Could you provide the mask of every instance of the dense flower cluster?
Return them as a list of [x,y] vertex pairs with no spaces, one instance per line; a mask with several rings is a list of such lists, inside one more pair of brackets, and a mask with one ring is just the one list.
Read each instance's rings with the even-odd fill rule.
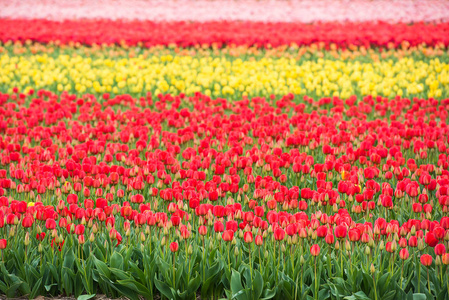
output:
[[7,18],[39,19],[56,20],[91,19],[175,21],[194,21],[199,22],[219,20],[235,21],[242,20],[281,22],[302,22],[306,23],[321,21],[350,21],[354,22],[367,21],[406,22],[434,22],[449,21],[449,4],[445,1],[432,0],[422,1],[405,0],[397,1],[392,5],[390,0],[378,0],[374,1],[364,0],[339,1],[327,0],[315,1],[311,0],[291,1],[247,0],[230,1],[190,0],[101,0],[93,1],[71,0],[2,0],[0,4],[0,18]]
[[[7,91],[12,92],[13,87],[18,87],[26,93],[31,89],[54,88],[59,92],[63,91],[94,94],[111,93],[115,95],[127,93],[137,97],[150,90],[154,94],[165,93],[193,95],[197,91],[212,97],[224,97],[228,99],[238,99],[244,96],[254,97],[265,93],[283,95],[290,93],[320,97],[338,96],[346,99],[353,95],[381,95],[393,98],[397,95],[410,97],[433,98],[449,97],[449,65],[445,61],[445,56],[420,57],[415,52],[411,55],[395,58],[364,55],[357,59],[345,59],[343,55],[322,57],[322,53],[315,49],[296,48],[281,50],[263,55],[247,55],[247,59],[242,60],[240,56],[229,56],[230,48],[208,52],[201,55],[179,52],[149,52],[141,53],[136,48],[128,55],[109,55],[114,48],[97,49],[95,56],[71,56],[69,51],[49,53],[36,53],[14,54],[28,47],[5,47],[0,55],[2,70],[0,77],[0,85]],[[306,55],[303,51],[312,51],[313,57]]]
[[147,47],[158,45],[177,45],[183,47],[198,45],[215,45],[219,47],[226,45],[255,45],[259,47],[281,46],[287,44],[308,45],[316,43],[322,43],[328,47],[332,45],[343,48],[353,46],[399,47],[403,44],[415,46],[424,43],[429,46],[440,45],[447,47],[449,43],[449,23],[430,24],[424,23],[418,23],[410,25],[405,23],[397,23],[393,24],[373,22],[349,23],[327,22],[311,24],[299,23],[285,23],[241,21],[223,21],[193,22],[177,21],[169,22],[110,20],[67,20],[59,22],[42,19],[31,20],[5,19],[0,22],[0,42],[30,40],[43,43],[47,43],[57,41],[63,44],[74,42],[90,45],[95,44],[114,44],[141,45]]
[[[255,297],[279,295],[331,295],[332,287],[319,283],[336,277],[347,280],[346,286],[336,281],[342,296],[363,288],[360,293],[386,299],[417,291],[433,296],[446,293],[449,238],[449,130],[446,124],[449,108],[448,100],[371,97],[342,99],[335,97],[317,100],[307,97],[296,99],[292,93],[282,97],[242,99],[232,102],[198,93],[194,96],[151,94],[138,98],[105,94],[100,99],[88,94],[77,96],[64,92],[60,95],[42,90],[21,93],[16,88],[12,94],[0,94],[0,149],[0,226],[3,237],[0,247],[5,264],[2,274],[20,274],[21,264],[34,270],[31,276],[20,278],[22,294],[59,293],[62,283],[66,293],[115,293],[103,286],[104,277],[119,287],[131,282],[130,290],[119,290],[119,294],[128,296],[136,292],[151,298],[155,289],[167,297],[178,298],[177,290],[194,292],[200,289],[203,295],[232,294],[244,284]],[[38,266],[63,263],[72,273],[62,268],[63,277],[55,277]],[[421,275],[421,263],[432,276],[426,281]],[[205,286],[210,276],[224,279]],[[85,278],[76,290],[77,278]],[[308,262],[316,268],[307,273]],[[358,280],[357,274],[367,274]]]

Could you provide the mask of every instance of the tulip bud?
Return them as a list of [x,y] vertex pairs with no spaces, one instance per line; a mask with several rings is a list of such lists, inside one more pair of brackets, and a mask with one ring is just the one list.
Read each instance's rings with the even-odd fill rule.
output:
[[376,270],[373,264],[371,264],[370,269],[371,274],[374,274]]
[[425,247],[425,243],[424,243],[422,238],[419,238],[418,241],[418,248],[420,251],[424,250],[426,246]]
[[24,239],[24,245],[27,246],[30,244],[30,239],[29,232],[27,232]]
[[296,234],[291,238],[291,242],[294,246],[295,245],[298,243],[298,236]]
[[348,239],[347,241],[346,239],[345,244],[345,250],[347,251],[351,251],[351,245]]
[[112,240],[116,239],[117,233],[115,230],[110,230],[109,235],[110,239]]
[[305,260],[303,256],[301,255],[300,259],[300,263],[302,266],[305,262]]
[[284,252],[286,251],[286,248],[284,244],[282,244],[281,247],[281,251]]
[[394,252],[397,250],[397,244],[395,240],[394,239],[391,245],[391,249],[393,253]]
[[38,248],[38,252],[41,253],[42,253],[44,249],[43,250],[43,246],[42,243],[39,243]]
[[338,207],[336,203],[334,203],[333,206],[333,212],[336,213],[338,212]]
[[379,244],[379,248],[380,250],[384,250],[385,248],[385,246],[383,240],[381,240]]
[[164,236],[161,241],[161,246],[164,246],[166,244],[166,240],[165,236]]
[[368,246],[366,246],[365,249],[365,254],[369,256],[371,252],[371,248]]
[[144,233],[142,232],[141,231],[140,238],[140,239],[142,243],[145,242],[146,238]]
[[234,249],[234,255],[237,257],[238,256],[240,252],[239,253],[239,249],[240,248],[236,247]]
[[440,256],[436,256],[435,263],[436,267],[437,266],[441,265],[442,261],[441,262]]
[[89,240],[92,244],[95,240],[95,237],[93,231],[90,235]]

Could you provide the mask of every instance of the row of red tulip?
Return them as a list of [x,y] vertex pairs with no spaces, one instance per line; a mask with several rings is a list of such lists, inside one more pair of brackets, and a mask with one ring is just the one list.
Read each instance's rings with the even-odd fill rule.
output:
[[124,43],[128,45],[142,44],[146,47],[157,45],[170,45],[175,44],[182,47],[188,47],[198,45],[216,45],[220,48],[224,45],[242,45],[264,47],[289,45],[293,44],[302,45],[318,44],[327,47],[334,44],[338,47],[361,46],[395,47],[425,44],[429,46],[441,45],[446,47],[449,43],[449,23],[429,24],[424,23],[408,24],[393,24],[374,22],[348,23],[328,22],[312,24],[274,22],[276,23],[225,21],[210,21],[202,23],[190,22],[115,21],[111,20],[69,20],[61,22],[39,19],[34,20],[3,20],[0,24],[0,41],[25,41],[29,40],[42,43],[46,43],[58,41],[63,44],[74,43],[91,44],[117,44]]

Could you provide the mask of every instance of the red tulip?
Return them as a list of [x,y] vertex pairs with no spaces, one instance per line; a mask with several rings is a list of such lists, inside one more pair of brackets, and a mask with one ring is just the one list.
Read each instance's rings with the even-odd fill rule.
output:
[[408,252],[407,248],[404,248],[400,250],[399,255],[400,259],[405,260],[409,258],[409,250]]
[[282,241],[284,239],[285,235],[285,231],[281,228],[280,229],[279,227],[274,230],[274,236],[275,240],[280,241]]
[[34,221],[33,217],[29,215],[27,215],[23,218],[22,222],[22,226],[25,228],[29,228],[33,225]]
[[446,254],[446,249],[444,244],[439,244],[437,245],[436,245],[434,249],[435,253],[435,255],[440,256],[444,254],[445,252]]
[[361,236],[360,230],[357,228],[351,228],[348,233],[349,240],[352,242],[355,242],[360,240]]
[[420,258],[421,263],[425,266],[430,266],[432,264],[432,260],[433,260],[431,255],[427,254],[423,254]]
[[449,253],[446,253],[442,255],[442,263],[445,265],[449,265]]
[[233,240],[234,236],[234,231],[230,230],[225,230],[222,235],[222,237],[225,242],[229,242]]
[[347,233],[347,229],[346,227],[342,225],[338,225],[335,229],[334,233],[336,238],[337,238],[341,239],[346,237]]
[[56,228],[56,221],[53,219],[47,219],[46,221],[46,225],[45,225],[47,230],[52,230]]
[[316,257],[317,256],[320,254],[320,248],[318,244],[314,244],[310,249],[311,255]]
[[411,236],[409,239],[408,243],[410,247],[417,247],[418,243],[417,237],[415,236]]
[[217,220],[214,224],[214,231],[217,232],[223,232],[224,230],[224,226],[222,222],[218,221]]
[[259,246],[263,245],[263,237],[261,235],[257,235],[255,239],[255,243],[258,247]]
[[334,244],[335,240],[334,235],[330,234],[327,234],[325,238],[325,242],[330,245],[330,244]]
[[244,239],[245,243],[252,243],[253,239],[253,237],[252,232],[245,232],[244,235]]
[[174,253],[178,251],[179,250],[179,246],[177,242],[172,242],[169,247],[171,252]]
[[428,232],[425,237],[425,243],[431,247],[435,247],[438,243],[438,240],[437,240],[432,232]]
[[205,236],[207,233],[207,227],[203,225],[199,227],[198,231],[200,235]]
[[7,240],[5,239],[0,239],[0,250],[2,250],[6,248],[7,246]]
[[77,235],[83,235],[85,231],[85,229],[84,225],[79,224],[81,225],[76,225],[74,233]]

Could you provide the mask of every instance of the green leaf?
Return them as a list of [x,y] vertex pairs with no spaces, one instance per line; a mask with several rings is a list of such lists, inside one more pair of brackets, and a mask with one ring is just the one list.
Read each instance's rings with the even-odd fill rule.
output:
[[123,268],[123,258],[121,254],[117,252],[114,252],[111,257],[111,259],[110,264],[112,268],[121,269]]
[[172,289],[165,283],[157,279],[156,275],[154,279],[154,281],[155,285],[159,292],[169,299],[174,299],[174,294]]
[[360,292],[354,293],[354,294],[350,296],[347,296],[343,299],[350,300],[372,300],[362,291],[358,291]]
[[218,262],[214,263],[209,269],[206,270],[206,280],[202,282],[201,289],[202,294],[207,293],[212,283],[216,283],[218,275],[222,268],[222,265]]
[[231,291],[233,295],[242,290],[243,290],[243,287],[241,281],[241,277],[240,273],[234,270],[232,270],[231,280],[230,283]]
[[46,285],[44,287],[47,292],[49,292],[52,287],[54,286],[58,286],[58,284],[56,283],[52,283],[54,284]]
[[117,279],[118,280],[125,280],[130,279],[130,276],[125,272],[121,270],[113,268],[109,268],[109,270]]
[[383,300],[387,300],[394,299],[396,295],[396,291],[394,290],[392,290],[390,291],[384,295],[382,297]]
[[63,280],[64,286],[66,293],[67,294],[72,294],[72,281],[71,281],[68,273],[66,271],[63,276]]
[[153,298],[152,295],[152,294],[148,288],[134,280],[130,279],[126,280],[118,280],[117,283],[134,290],[141,295],[149,299]]
[[426,300],[427,298],[425,294],[421,293],[414,293],[413,296],[413,300]]
[[64,258],[63,267],[65,267],[69,269],[73,269],[74,265],[75,258],[74,254],[72,250],[69,250],[66,254]]
[[18,282],[17,282],[11,285],[10,286],[7,290],[6,292],[6,296],[9,298],[14,298],[16,296],[16,292],[18,288],[19,288],[22,283],[22,281]]
[[201,278],[197,272],[195,278],[191,279],[189,283],[188,282],[187,293],[188,295],[193,294],[197,293],[196,292],[199,288],[201,284]]
[[111,273],[109,269],[105,263],[97,259],[94,260],[97,269],[99,272],[101,274],[107,278],[110,279],[111,277]]
[[96,294],[92,294],[88,295],[82,295],[77,298],[77,300],[87,300],[92,298],[96,296]]
[[255,269],[254,276],[253,288],[255,299],[259,299],[261,297],[263,290],[264,286],[264,282],[261,273]]
[[243,289],[239,291],[235,294],[233,294],[231,299],[235,299],[242,300],[249,299],[248,295],[247,293],[251,290],[248,288],[244,289]]
[[111,283],[113,284],[110,284],[111,287],[116,290],[122,295],[130,299],[135,300],[139,300],[139,299],[136,292],[134,290],[124,286]]
[[274,297],[276,293],[276,288],[272,288],[274,289],[269,290],[271,289],[265,289],[263,293],[262,298],[259,299],[261,300],[266,300],[270,299]]
[[39,278],[41,279],[38,279],[36,283],[34,285],[32,290],[30,294],[30,298],[36,298],[36,297],[38,294],[40,290],[42,283],[42,279],[44,278]]

